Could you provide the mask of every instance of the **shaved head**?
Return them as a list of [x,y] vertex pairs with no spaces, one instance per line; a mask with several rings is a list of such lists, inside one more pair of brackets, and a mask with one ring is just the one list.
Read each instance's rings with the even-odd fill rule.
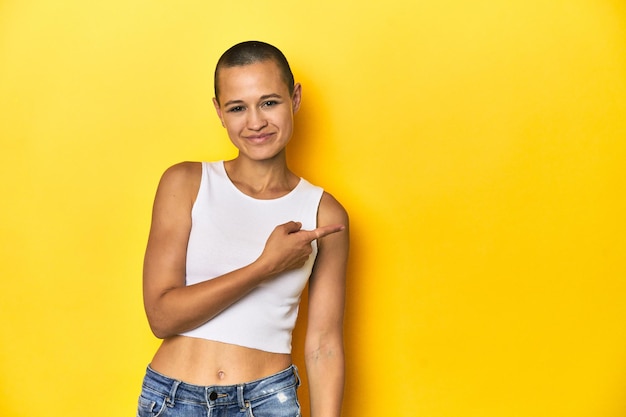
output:
[[228,49],[220,58],[216,66],[214,77],[214,87],[215,97],[219,104],[219,85],[218,78],[221,69],[239,66],[243,66],[265,61],[272,61],[276,63],[280,71],[281,77],[287,86],[291,96],[294,90],[294,78],[288,62],[283,53],[277,48],[267,43],[259,41],[247,41],[235,45]]

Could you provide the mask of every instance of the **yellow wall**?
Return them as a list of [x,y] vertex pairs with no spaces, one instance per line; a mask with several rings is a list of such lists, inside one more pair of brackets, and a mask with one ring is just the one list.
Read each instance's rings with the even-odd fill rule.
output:
[[290,59],[306,94],[289,158],[298,172],[336,195],[351,212],[353,237],[347,317],[348,384],[344,416],[488,417],[515,416],[614,417],[626,415],[626,220],[626,4],[621,0],[393,1],[239,2],[115,0],[97,2],[77,0],[0,1],[0,415],[4,417],[133,415],[143,371],[157,345],[148,328],[141,305],[141,265],[154,189],[162,170],[177,161],[228,158],[234,154],[210,106],[213,64],[226,46],[254,37],[278,44]]

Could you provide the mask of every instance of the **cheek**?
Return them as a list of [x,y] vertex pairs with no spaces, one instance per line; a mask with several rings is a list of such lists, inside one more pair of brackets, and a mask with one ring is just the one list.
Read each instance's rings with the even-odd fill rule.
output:
[[235,133],[241,130],[241,123],[236,120],[228,119],[226,118],[222,120],[223,127],[224,126],[230,136],[231,133]]
[[232,126],[230,126],[226,128],[227,133],[230,139],[236,139],[238,136],[238,131],[232,128]]
[[293,125],[293,114],[289,111],[284,113],[283,113],[274,119],[274,122],[278,125],[282,126],[284,130],[285,129],[290,129]]
[[283,125],[285,130],[292,131],[294,126],[294,121],[292,116],[290,114],[289,117],[288,117],[284,119],[284,123]]

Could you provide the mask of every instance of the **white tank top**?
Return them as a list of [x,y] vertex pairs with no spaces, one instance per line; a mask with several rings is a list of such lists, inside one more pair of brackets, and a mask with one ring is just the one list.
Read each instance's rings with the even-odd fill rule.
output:
[[[192,210],[192,224],[187,251],[186,268],[186,284],[190,285],[208,280],[248,265],[259,257],[269,236],[276,226],[291,221],[301,222],[303,229],[311,230],[317,226],[317,213],[323,190],[302,179],[291,192],[277,199],[259,200],[242,193],[228,178],[222,161],[202,164],[202,177],[198,194]],[[243,298],[201,326],[182,334],[186,336],[211,340],[277,353],[290,353],[292,333],[296,321],[301,293],[311,273],[317,252],[317,242],[313,241],[313,254],[302,268],[284,273],[264,282]]]

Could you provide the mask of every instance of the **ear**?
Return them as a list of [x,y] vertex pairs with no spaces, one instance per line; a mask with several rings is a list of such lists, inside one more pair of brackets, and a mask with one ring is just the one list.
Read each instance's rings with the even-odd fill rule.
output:
[[223,127],[225,127],[222,111],[220,105],[215,97],[212,100],[218,117]]
[[300,83],[296,83],[294,86],[294,89],[292,97],[292,105],[293,113],[295,114],[299,110],[301,102],[302,94],[302,88]]

